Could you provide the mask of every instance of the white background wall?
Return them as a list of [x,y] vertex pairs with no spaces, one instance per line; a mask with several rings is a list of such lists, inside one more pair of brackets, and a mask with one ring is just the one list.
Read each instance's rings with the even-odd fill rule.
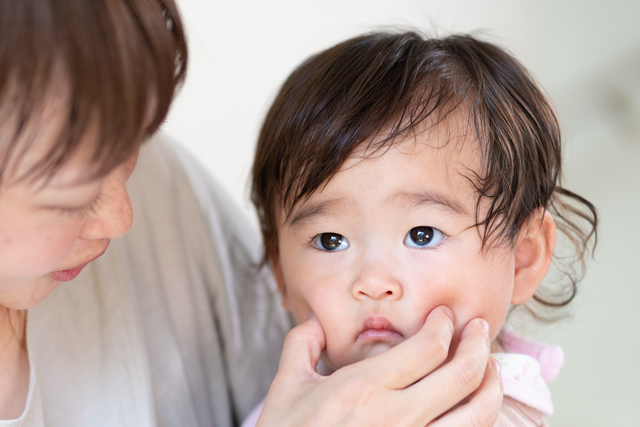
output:
[[246,186],[256,137],[263,116],[279,85],[293,68],[308,55],[346,38],[381,25],[410,25],[442,35],[454,31],[482,30],[521,58],[558,106],[566,144],[565,169],[567,186],[590,199],[600,209],[601,223],[598,249],[571,309],[572,318],[549,326],[529,327],[531,335],[565,346],[566,364],[558,379],[551,386],[557,410],[550,423],[557,426],[637,426],[640,413],[640,240],[640,26],[640,0],[583,1],[577,0],[542,0],[525,2],[518,0],[393,0],[325,0],[319,3],[299,0],[244,1],[179,0],[190,42],[190,67],[187,82],[174,105],[163,129],[187,146],[201,160],[253,219]]

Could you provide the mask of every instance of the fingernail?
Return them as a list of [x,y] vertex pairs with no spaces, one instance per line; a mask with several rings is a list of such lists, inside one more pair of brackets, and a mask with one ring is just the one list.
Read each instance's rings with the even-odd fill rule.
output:
[[444,311],[446,314],[451,320],[453,322],[455,318],[453,312],[446,306],[442,305],[436,307],[432,309],[427,318],[437,315],[436,311],[437,312],[440,311]]
[[504,393],[504,386],[501,374],[501,366],[499,362],[499,361],[492,357],[490,357],[490,363],[493,369],[495,369],[498,374],[498,379],[500,387],[500,388]]
[[490,333],[490,328],[488,323],[486,320],[479,318],[478,320],[479,322],[482,326],[487,334],[488,337]]
[[442,306],[445,312],[449,318],[453,321],[454,319],[454,315],[451,309],[450,309],[446,306]]
[[490,357],[490,362],[492,367],[500,374],[501,372],[501,367],[500,363],[495,359],[496,358]]

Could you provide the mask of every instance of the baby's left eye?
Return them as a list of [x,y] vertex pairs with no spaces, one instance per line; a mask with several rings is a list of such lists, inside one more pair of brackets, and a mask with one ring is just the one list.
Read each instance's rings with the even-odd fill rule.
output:
[[413,248],[433,248],[446,238],[442,232],[435,228],[427,226],[419,226],[411,229],[407,234],[404,240],[405,246]]
[[312,246],[318,249],[323,251],[334,252],[345,250],[349,248],[349,243],[347,239],[343,236],[339,234],[335,233],[322,233],[316,236],[315,236],[312,242]]

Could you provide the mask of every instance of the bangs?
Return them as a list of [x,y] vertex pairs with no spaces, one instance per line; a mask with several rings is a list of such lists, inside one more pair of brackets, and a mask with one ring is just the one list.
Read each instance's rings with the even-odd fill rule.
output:
[[[464,102],[470,91],[459,76],[459,70],[440,57],[427,57],[422,50],[433,50],[435,41],[423,40],[416,34],[410,33],[404,36],[392,37],[386,34],[372,34],[344,42],[311,58],[300,66],[285,83],[264,123],[286,123],[280,126],[263,126],[260,142],[284,145],[288,151],[266,150],[271,153],[294,161],[285,161],[278,157],[262,163],[273,163],[286,211],[310,195],[337,172],[355,149],[362,148],[371,155],[384,150],[413,133],[418,133],[445,121]],[[450,81],[459,79],[459,87],[455,87]]]
[[49,147],[40,156],[40,160],[24,175],[31,177],[51,176],[83,145],[90,128],[97,129],[97,136],[92,143],[91,160],[96,166],[96,175],[104,175],[131,155],[148,136],[155,132],[165,118],[177,87],[183,81],[186,69],[187,49],[181,22],[175,4],[171,1],[146,0],[124,1],[102,0],[65,0],[61,1],[31,0],[0,0],[0,125],[3,129],[0,144],[0,180],[5,179],[8,172],[36,143],[42,112],[49,105],[56,105],[55,116],[63,124]]
[[262,219],[263,235],[268,244],[275,242],[277,230],[274,203],[276,199],[284,208],[286,218],[290,215],[295,205],[304,201],[331,179],[356,150],[361,149],[369,156],[383,153],[395,144],[440,125],[446,128],[448,119],[458,112],[474,93],[471,83],[459,65],[444,52],[444,42],[434,39],[425,39],[419,33],[410,32],[402,34],[372,33],[346,41],[311,57],[297,68],[284,83],[265,119],[260,135],[252,172],[252,198]]

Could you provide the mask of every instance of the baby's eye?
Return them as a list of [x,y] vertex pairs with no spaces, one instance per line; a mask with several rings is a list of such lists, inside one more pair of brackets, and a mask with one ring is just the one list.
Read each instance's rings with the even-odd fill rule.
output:
[[408,247],[415,248],[432,248],[438,245],[445,237],[442,232],[435,228],[427,226],[420,226],[411,229],[407,234],[404,240],[404,244]]
[[349,243],[347,239],[343,236],[339,234],[335,233],[323,233],[316,236],[312,241],[312,245],[318,249],[325,251],[341,251],[349,248]]

